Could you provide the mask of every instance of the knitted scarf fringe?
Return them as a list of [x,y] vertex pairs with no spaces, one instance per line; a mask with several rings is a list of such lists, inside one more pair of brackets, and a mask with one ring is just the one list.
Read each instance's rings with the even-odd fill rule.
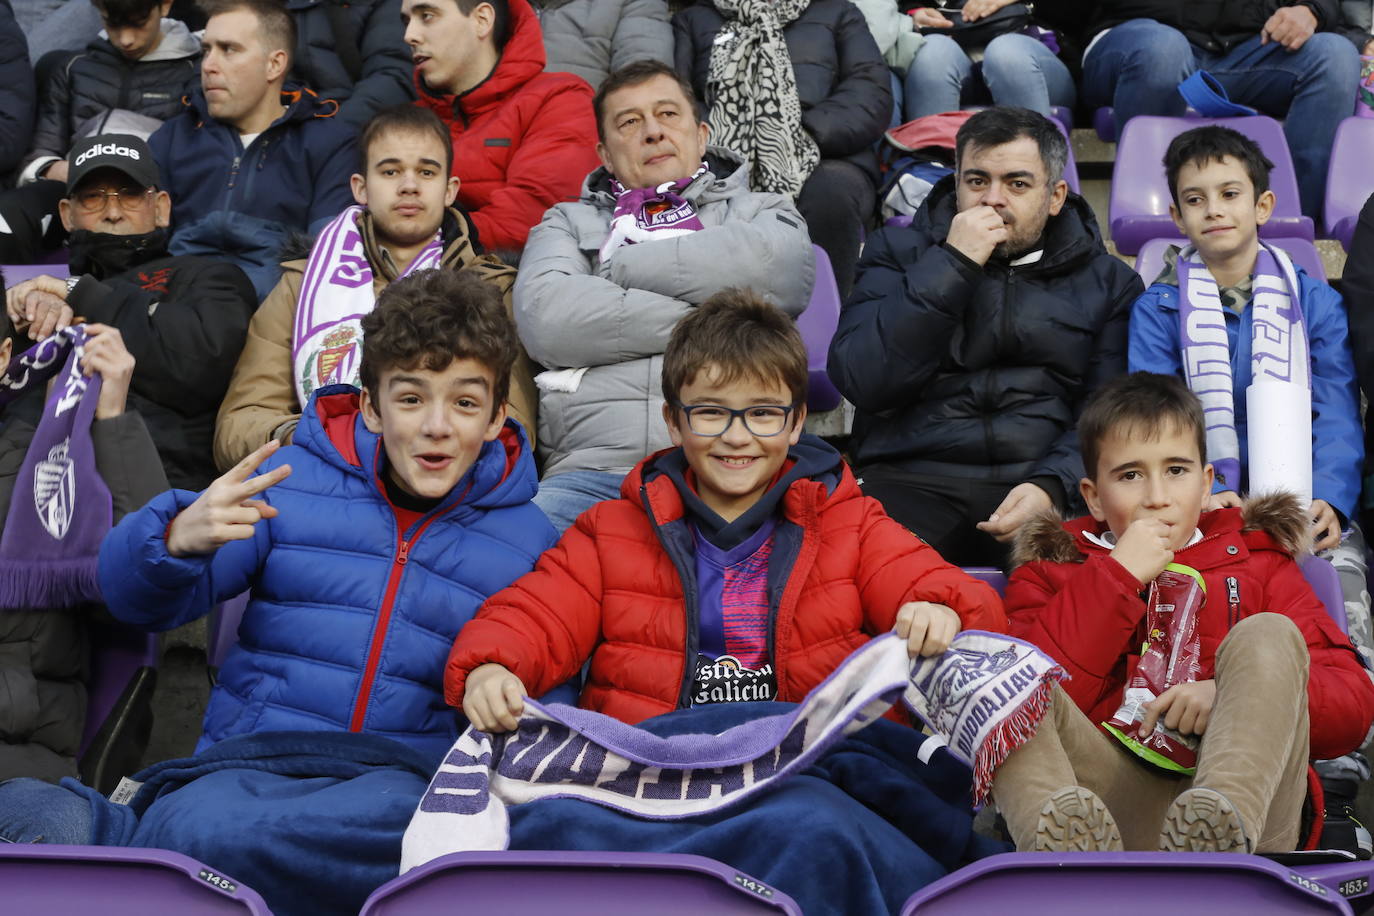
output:
[[1049,707],[1054,684],[1065,679],[1063,671],[1048,673],[1042,681],[1014,711],[993,728],[975,754],[973,773],[973,804],[979,806],[985,804],[989,796],[995,772],[1013,751],[1035,735]]

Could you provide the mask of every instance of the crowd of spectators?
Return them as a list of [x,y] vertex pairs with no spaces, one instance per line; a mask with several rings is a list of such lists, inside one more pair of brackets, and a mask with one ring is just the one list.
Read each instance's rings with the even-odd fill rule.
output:
[[[1087,200],[1069,189],[1066,115],[1110,107],[1117,133],[1134,116],[1185,114],[1178,84],[1204,69],[1223,100],[1284,120],[1303,213],[1319,221],[1335,130],[1355,109],[1363,54],[1374,49],[1369,2],[1040,3],[970,0],[907,9],[891,0],[96,0],[69,3],[63,40],[31,50],[7,0],[0,3],[0,263],[51,266],[7,287],[0,339],[0,524],[34,524],[9,491],[32,483],[46,530],[67,530],[60,484],[39,499],[39,453],[66,401],[45,398],[28,370],[72,354],[71,390],[93,375],[86,468],[114,509],[95,523],[105,546],[59,568],[77,582],[65,603],[35,585],[0,632],[0,678],[33,686],[24,717],[0,711],[0,778],[74,776],[87,618],[99,600],[124,625],[162,631],[248,593],[244,622],[212,696],[197,751],[267,731],[368,732],[437,761],[469,720],[491,733],[517,728],[528,688],[634,723],[726,695],[798,702],[867,639],[895,628],[915,657],[938,655],[961,628],[1007,629],[1070,661],[1078,685],[1046,702],[1056,738],[1104,758],[1122,756],[1083,718],[1115,704],[1137,652],[1144,593],[1174,557],[1245,577],[1267,562],[1289,607],[1269,607],[1228,577],[1232,615],[1202,646],[1202,673],[1270,664],[1255,645],[1280,643],[1292,676],[1266,687],[1293,707],[1276,782],[1235,806],[1190,792],[1243,793],[1206,768],[1189,790],[1165,780],[1132,813],[1085,771],[1106,768],[1041,740],[997,787],[1017,848],[1059,848],[1049,821],[1081,823],[1099,849],[1148,845],[1164,816],[1171,848],[1294,849],[1311,733],[1330,824],[1348,824],[1355,786],[1371,775],[1358,747],[1374,716],[1374,640],[1360,520],[1366,444],[1359,394],[1374,385],[1374,199],[1364,208],[1339,291],[1259,240],[1274,203],[1269,162],[1249,139],[1222,127],[1190,130],[1165,157],[1173,220],[1189,242],[1144,279],[1112,251]],[[1312,403],[1312,505],[1264,515],[1250,503],[1245,388],[1273,369],[1256,354],[1289,339]],[[990,104],[937,131],[942,172],[909,221],[879,226],[879,193],[894,179],[885,132],[896,123]],[[805,348],[820,353],[854,420],[836,443],[806,435]],[[1341,571],[1348,638],[1321,621],[1293,560],[1313,549]],[[1216,694],[1221,724],[1240,709],[1237,686],[1162,702],[1168,725],[1202,737]],[[833,338],[802,343],[794,322],[830,278],[842,303]],[[1152,418],[1118,390],[1128,370],[1183,378],[1208,415],[1181,386],[1138,390],[1169,405]],[[0,781],[0,811],[70,810],[51,787]],[[1015,569],[1007,604],[961,571],[977,565]],[[1107,466],[1098,459],[1160,440],[1181,453]],[[1110,591],[1120,633],[1079,626]],[[1253,760],[1261,743],[1217,738],[1209,746]],[[1207,353],[1229,366],[1222,388],[1197,370]],[[33,838],[33,825],[0,818],[0,840]],[[74,814],[54,836],[81,843],[90,824]],[[1178,825],[1200,816],[1217,831],[1210,846]],[[1287,298],[1262,314],[1250,303],[1272,286]],[[1316,700],[1302,704],[1309,653]],[[1178,517],[1156,531],[1140,515]]]

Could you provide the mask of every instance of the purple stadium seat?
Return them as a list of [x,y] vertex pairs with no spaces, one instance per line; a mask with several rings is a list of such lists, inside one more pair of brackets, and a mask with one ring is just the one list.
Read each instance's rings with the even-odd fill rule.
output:
[[1170,196],[1161,159],[1170,141],[1184,130],[1203,125],[1218,124],[1235,129],[1255,140],[1275,166],[1271,174],[1271,186],[1277,198],[1274,214],[1260,231],[1264,238],[1294,237],[1311,240],[1315,237],[1312,219],[1301,214],[1294,168],[1281,125],[1272,118],[1257,116],[1230,118],[1173,118],[1142,116],[1131,120],[1123,127],[1114,165],[1110,204],[1110,235],[1119,252],[1134,255],[1147,240],[1158,237],[1177,235],[1177,229],[1169,215]]
[[270,911],[258,893],[186,856],[166,850],[88,846],[32,845],[4,844],[0,846],[0,884],[4,912],[19,914],[99,913],[103,916],[145,916],[152,913],[175,913],[179,916],[213,916],[248,913],[270,916]]
[[962,570],[971,577],[987,583],[995,589],[999,595],[1004,595],[1007,583],[1007,575],[995,567],[966,567]]
[[[1265,237],[1265,241],[1282,249],[1290,256],[1296,265],[1302,268],[1315,279],[1326,281],[1325,267],[1320,255],[1312,241],[1300,238]],[[1182,247],[1187,244],[1186,238],[1152,238],[1140,247],[1136,260],[1136,272],[1140,275],[1147,287],[1157,278],[1164,266],[1164,254],[1170,245]]]
[[1342,633],[1348,633],[1348,623],[1345,611],[1344,600],[1339,578],[1339,574],[1328,560],[1315,556],[1308,556],[1302,563],[1300,567],[1308,583]]
[[212,611],[208,626],[207,639],[207,662],[210,667],[217,668],[222,665],[230,649],[238,641],[238,629],[250,594],[246,591],[223,602]]
[[22,282],[44,274],[66,277],[68,271],[65,265],[57,265],[48,263],[32,264],[2,265],[0,271],[4,277],[4,284],[7,289]]
[[1109,143],[1115,142],[1116,136],[1116,130],[1114,108],[1108,106],[1096,109],[1094,113],[1094,128],[1100,140]]
[[828,256],[820,246],[813,245],[815,256],[815,280],[810,301],[806,309],[797,317],[797,325],[807,349],[809,374],[807,407],[810,412],[821,412],[831,410],[839,406],[842,400],[841,395],[830,380],[826,370],[829,346],[837,327],[841,304],[838,288]]
[[801,910],[788,895],[715,860],[693,855],[625,852],[509,851],[455,853],[435,859],[381,886],[365,903],[361,916],[396,916],[453,912],[494,913],[510,916],[556,913],[565,916],[629,916],[652,912],[656,916],[743,916],[784,913],[800,916]]
[[1374,118],[1352,117],[1344,120],[1339,127],[1334,141],[1327,180],[1324,208],[1324,224],[1327,236],[1338,240],[1348,250],[1361,209],[1374,190]]
[[91,662],[87,714],[78,755],[80,773],[84,782],[106,793],[113,789],[121,777],[138,770],[151,733],[152,721],[152,696],[156,686],[159,645],[157,636],[112,623],[96,623],[91,628]]
[[1012,853],[993,856],[971,864],[920,890],[907,901],[902,915],[934,916],[1016,912],[1020,916],[1100,916],[1104,913],[1193,913],[1211,916],[1254,916],[1258,914],[1351,914],[1351,908],[1339,894],[1318,881],[1259,856],[1221,853],[1131,853]]

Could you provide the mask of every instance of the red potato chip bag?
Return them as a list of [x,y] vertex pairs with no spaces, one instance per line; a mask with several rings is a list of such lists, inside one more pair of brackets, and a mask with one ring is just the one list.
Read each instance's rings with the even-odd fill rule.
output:
[[1136,670],[1128,681],[1120,708],[1103,726],[1129,749],[1147,761],[1167,770],[1191,775],[1195,772],[1198,736],[1186,736],[1164,726],[1162,719],[1157,722],[1152,733],[1143,739],[1137,738],[1138,724],[1144,717],[1144,707],[1174,685],[1195,681],[1200,670],[1197,619],[1205,600],[1206,590],[1201,573],[1189,567],[1172,563],[1150,584],[1146,614],[1146,638]]

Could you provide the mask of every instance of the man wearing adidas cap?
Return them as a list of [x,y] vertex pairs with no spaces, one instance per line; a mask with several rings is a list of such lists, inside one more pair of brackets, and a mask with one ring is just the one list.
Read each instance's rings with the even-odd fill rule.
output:
[[44,275],[19,284],[6,292],[6,311],[17,330],[36,341],[74,322],[74,317],[117,327],[137,365],[128,398],[147,422],[171,486],[200,490],[216,477],[211,451],[215,415],[245,337],[256,299],[252,284],[239,266],[198,256],[170,256],[167,247],[172,198],[162,188],[158,167],[146,143],[136,136],[111,134],[82,139],[69,150],[67,193],[58,206],[61,219],[70,234],[69,276]]

